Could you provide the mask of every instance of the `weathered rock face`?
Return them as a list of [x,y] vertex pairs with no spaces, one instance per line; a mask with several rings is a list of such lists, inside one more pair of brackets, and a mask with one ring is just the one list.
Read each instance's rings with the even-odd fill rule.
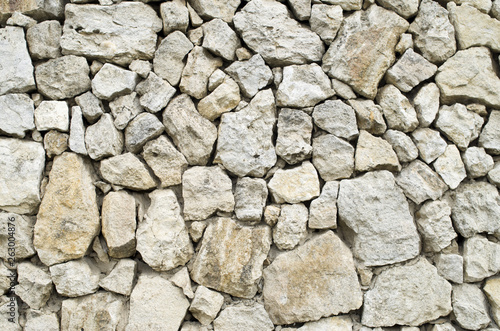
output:
[[83,259],[75,260],[51,266],[50,269],[50,274],[56,289],[59,294],[69,297],[77,297],[82,296],[96,292],[99,287],[100,270],[91,259],[85,258]]
[[[190,277],[196,282],[207,287],[239,297],[246,298],[251,298],[257,293],[257,282],[261,279],[263,264],[269,251],[271,243],[271,229],[265,225],[249,227],[243,226],[228,218],[218,218],[210,222],[205,231],[201,247],[196,255]],[[243,246],[237,243],[245,243]]]
[[259,222],[261,219],[268,195],[268,191],[266,182],[263,179],[243,177],[244,178],[239,178],[236,184],[234,195],[235,205],[235,213],[237,218],[242,221],[255,222]]
[[419,160],[415,160],[405,167],[396,178],[397,183],[403,190],[406,196],[418,205],[428,199],[436,200],[441,197],[448,188],[446,184],[442,180],[432,169],[423,162]]
[[351,140],[359,135],[355,112],[353,108],[338,100],[328,100],[323,103],[318,105],[314,108],[313,117],[315,124],[322,129],[340,138]]
[[478,330],[486,327],[490,323],[490,319],[487,308],[485,295],[483,293],[478,287],[472,284],[461,284],[453,286],[453,294],[452,298],[453,302],[453,312],[458,323],[462,327],[471,330]]
[[344,178],[349,178],[354,171],[354,154],[355,150],[353,146],[344,140],[333,135],[328,134],[313,139],[313,156],[312,161],[322,179],[328,181]]
[[427,61],[424,57],[413,51],[410,47],[396,63],[396,64],[389,69],[386,74],[386,78],[387,82],[394,85],[403,92],[408,92],[410,91],[421,82],[433,76],[437,70],[437,66]]
[[123,133],[118,130],[113,123],[112,116],[108,113],[103,115],[102,115],[98,122],[88,127],[85,132],[85,144],[88,155],[95,160],[100,160],[106,157],[119,155],[123,149]]
[[61,25],[58,21],[53,20],[49,21],[45,21],[30,27],[26,32],[26,38],[29,48],[30,55],[35,59],[56,58],[61,55],[60,46],[60,40],[62,33],[62,29]]
[[150,140],[155,138],[159,136],[164,130],[164,126],[157,117],[150,113],[141,113],[130,122],[125,131],[125,145],[128,151],[133,153],[137,153],[141,151],[143,146]]
[[446,184],[453,190],[457,188],[462,181],[467,176],[464,165],[461,158],[460,153],[458,149],[455,145],[448,145],[445,150],[445,151],[441,156],[437,158],[433,165],[435,170],[441,177]]
[[55,158],[50,175],[50,179],[38,213],[34,231],[34,244],[40,259],[46,265],[51,265],[83,257],[94,238],[98,233],[100,226],[99,213],[97,205],[95,188],[93,184],[93,170],[90,164],[81,157],[73,153],[65,153]]
[[184,34],[179,31],[174,31],[163,39],[156,51],[153,61],[154,72],[160,77],[168,81],[172,86],[176,86],[179,84],[183,70],[185,65],[183,60],[187,54],[191,51],[194,46]]
[[479,138],[479,142],[480,146],[484,147],[490,154],[499,155],[500,153],[500,111],[494,110],[490,113],[488,121],[484,127]]
[[405,132],[413,131],[419,124],[415,110],[407,98],[403,95],[399,89],[392,85],[386,85],[378,91],[377,97],[377,101],[381,106],[389,129],[399,130]]
[[266,65],[261,55],[256,54],[247,61],[237,61],[232,64],[225,70],[238,84],[242,93],[247,97],[252,98],[261,89],[265,87],[269,84],[273,77],[271,69]]
[[357,309],[362,305],[362,295],[356,274],[352,256],[346,245],[332,232],[328,231],[313,238],[293,251],[281,254],[275,259],[271,265],[264,270],[264,301],[266,309],[274,324],[288,324],[316,320],[324,316],[335,315]]
[[144,163],[142,163],[138,157],[131,153],[126,153],[106,159],[105,159],[100,162],[100,173],[105,180],[112,184],[122,186],[134,190],[148,190],[156,187],[156,183]]
[[278,203],[282,203],[286,202],[291,203],[298,203],[303,201],[307,201],[318,196],[320,192],[318,175],[313,165],[309,161],[305,161],[300,166],[287,170],[278,169],[268,184],[269,190],[274,200]]
[[438,252],[451,244],[451,242],[457,235],[454,230],[450,216],[451,214],[451,208],[445,200],[439,201],[430,201],[425,203],[416,214],[416,220],[419,231],[422,235],[424,243],[424,250]]
[[278,135],[276,143],[276,153],[288,163],[291,164],[296,164],[310,157],[312,151],[311,138],[313,127],[312,118],[304,112],[300,110],[296,110],[287,108],[283,108],[280,112],[278,118]]
[[277,223],[273,229],[273,241],[277,248],[281,250],[290,250],[297,246],[305,237],[307,233],[308,211],[304,204],[298,203],[291,205],[286,204],[281,207],[281,212]]
[[214,329],[217,331],[226,331],[242,329],[253,331],[273,331],[274,326],[267,312],[261,304],[254,304],[251,306],[245,306],[241,305],[226,307],[220,314],[214,322]]
[[19,287],[16,292],[22,300],[28,304],[32,309],[39,309],[45,305],[51,294],[52,290],[52,281],[51,276],[48,271],[40,267],[35,266],[29,262],[22,262],[18,267],[18,277]]
[[189,309],[193,316],[204,325],[208,325],[212,322],[219,312],[224,302],[224,297],[220,293],[211,290],[201,285],[197,289],[193,300],[191,304]]
[[7,261],[13,257],[12,254],[12,244],[9,245],[9,240],[10,234],[15,233],[15,259],[21,259],[28,258],[36,254],[36,252],[33,246],[33,230],[36,219],[33,217],[21,215],[13,213],[1,213],[0,215],[0,257]]
[[356,99],[354,100],[348,100],[349,105],[354,108],[356,115],[358,126],[360,130],[362,129],[376,135],[381,135],[386,131],[387,127],[383,115],[383,110],[381,106],[377,105],[371,100]]
[[139,77],[136,73],[129,70],[126,70],[118,66],[112,64],[106,63],[95,76],[92,81],[92,92],[97,97],[104,100],[112,100],[117,97],[131,93],[135,88],[138,82]]
[[2,111],[0,114],[0,133],[18,138],[24,138],[27,131],[35,129],[34,116],[34,105],[32,100],[25,94],[9,94],[0,96],[0,107]]
[[224,1],[218,0],[214,1],[202,0],[189,0],[189,3],[199,16],[205,19],[209,20],[213,18],[218,18],[223,20],[228,23],[232,21],[235,12],[240,3],[240,0],[234,0]]
[[309,21],[312,30],[317,33],[324,42],[328,45],[332,43],[335,38],[340,27],[343,19],[343,11],[341,6],[337,5],[314,4],[311,9]]
[[367,132],[362,130],[359,136],[355,157],[355,170],[361,172],[376,170],[385,170],[396,171],[401,168],[396,154],[389,143],[380,137],[376,137]]
[[492,242],[482,236],[477,235],[468,239],[464,243],[464,250],[463,254],[464,268],[464,281],[469,282],[475,282],[482,281],[483,279],[495,274],[500,270],[500,263],[497,257],[500,253],[500,245]]
[[219,117],[222,114],[228,112],[237,107],[241,99],[239,91],[240,92],[238,84],[232,79],[230,77],[226,77],[223,81],[214,91],[204,98],[198,103],[198,109],[201,115],[212,121]]

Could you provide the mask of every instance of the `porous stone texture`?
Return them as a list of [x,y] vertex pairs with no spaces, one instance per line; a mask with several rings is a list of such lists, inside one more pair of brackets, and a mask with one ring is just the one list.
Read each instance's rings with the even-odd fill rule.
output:
[[359,99],[355,99],[353,100],[348,100],[349,105],[354,108],[359,129],[362,129],[376,135],[381,135],[386,131],[387,127],[386,123],[383,116],[383,110],[381,106],[376,104],[371,100]]
[[464,250],[463,254],[464,268],[464,281],[469,282],[478,282],[497,273],[500,269],[500,264],[496,257],[500,252],[500,245],[490,241],[486,238],[480,235],[476,235],[468,239],[464,243]]
[[271,81],[273,77],[271,69],[266,65],[264,60],[260,54],[256,54],[247,61],[240,61],[234,62],[225,70],[238,84],[243,95],[250,98],[254,96],[260,90],[268,85]]
[[113,269],[106,277],[102,278],[99,282],[99,286],[108,291],[127,296],[130,296],[132,289],[137,267],[137,262],[133,260],[129,259],[120,259]]
[[318,174],[311,162],[305,161],[300,166],[287,170],[278,169],[268,184],[269,190],[274,200],[278,203],[297,203],[310,200],[318,196],[320,192]]
[[382,108],[388,128],[398,130],[405,132],[412,132],[419,124],[415,110],[406,96],[402,94],[400,90],[393,85],[386,85],[378,91],[377,97],[377,101]]
[[500,111],[494,110],[490,113],[488,120],[484,126],[481,132],[479,139],[479,145],[483,147],[491,154],[496,155],[500,155],[500,146],[499,148],[500,140]]
[[25,94],[9,94],[0,96],[0,107],[2,111],[0,114],[0,132],[5,135],[20,138],[24,138],[27,132],[35,129],[34,116],[34,104],[31,98]]
[[457,323],[462,327],[471,330],[478,330],[486,327],[490,323],[490,319],[486,303],[486,298],[482,291],[476,286],[472,284],[462,284],[453,286],[452,302],[453,300],[453,311]]
[[437,158],[433,165],[436,172],[440,175],[443,180],[452,190],[456,189],[459,185],[467,176],[465,168],[459,151],[457,147],[452,144],[447,146],[443,154]]
[[437,70],[437,66],[429,62],[421,55],[413,51],[410,47],[395,64],[387,71],[386,76],[387,82],[394,85],[403,92],[409,92],[416,86],[423,81],[433,76]]
[[100,271],[93,261],[87,258],[82,258],[84,259],[75,260],[51,266],[50,269],[50,274],[56,289],[59,294],[69,297],[77,297],[82,296],[96,292],[99,287],[98,282],[99,284]]
[[131,93],[135,88],[140,77],[136,73],[112,64],[106,63],[92,79],[92,92],[97,97],[104,100],[112,100],[117,97]]
[[[6,213],[2,212],[0,215],[0,230],[2,231],[0,235],[0,257],[7,261],[12,261],[13,255],[18,259],[28,258],[34,255],[36,251],[33,245],[33,230],[36,219],[30,216],[20,215],[13,213]],[[12,250],[13,244],[8,245],[12,241],[11,235],[15,230],[15,251]],[[8,266],[12,266],[10,262]]]
[[263,179],[244,177],[238,179],[234,192],[235,208],[234,208],[236,216],[238,220],[250,222],[260,222],[267,199],[268,195],[267,183]]
[[169,102],[175,93],[177,91],[169,83],[154,73],[150,72],[148,75],[147,79],[137,84],[135,91],[141,96],[139,101],[141,106],[148,111],[152,113],[156,113],[162,110]]
[[150,113],[142,113],[133,119],[125,129],[125,146],[127,150],[133,153],[139,153],[144,145],[149,141],[159,136],[164,130],[164,126],[161,122],[157,117]]
[[287,204],[282,205],[280,215],[276,224],[273,230],[273,241],[277,248],[284,250],[290,250],[297,246],[301,240],[305,238],[307,231],[308,211],[304,204],[300,203],[291,205]]
[[304,111],[287,108],[282,108],[279,114],[277,126],[278,128],[278,136],[276,142],[276,154],[286,161],[289,164],[296,164],[303,161],[311,156],[312,151],[311,138],[313,127],[312,117],[303,112]]
[[88,155],[95,160],[100,160],[104,158],[121,154],[123,147],[123,133],[117,129],[113,123],[113,120],[111,114],[107,113],[102,115],[98,122],[90,126],[88,126],[85,132],[85,144]]
[[354,171],[354,156],[355,150],[353,146],[346,141],[333,135],[327,134],[313,139],[313,153],[312,162],[318,171],[320,176],[323,180],[328,181],[344,178],[349,178]]
[[105,159],[100,162],[100,167],[99,167],[102,178],[112,184],[122,186],[134,190],[148,190],[158,186],[146,166],[138,157],[131,153],[126,153],[120,155]]
[[65,132],[67,132],[69,128],[69,111],[68,104],[64,101],[42,101],[35,110],[34,114],[35,116],[35,123],[37,131],[47,131],[53,129]]
[[361,172],[376,170],[385,170],[396,171],[400,169],[400,165],[396,154],[389,143],[380,137],[376,137],[367,132],[362,130],[359,136],[356,148],[355,159],[355,170]]
[[425,251],[429,251],[438,252],[450,245],[452,240],[458,237],[453,228],[452,221],[450,217],[451,213],[451,209],[446,200],[438,200],[436,201],[429,201],[423,204],[422,206],[416,214],[416,222],[420,233],[422,234]]
[[318,105],[314,108],[313,117],[315,124],[322,129],[340,138],[343,138],[347,140],[351,140],[357,137],[359,133],[354,109],[339,100],[328,100],[323,103]]
[[309,213],[308,227],[314,229],[320,229],[337,228],[337,199],[339,187],[339,181],[329,181],[324,184],[319,197],[311,201]]
[[429,199],[435,200],[441,197],[448,188],[446,184],[442,180],[432,169],[423,162],[419,160],[415,160],[401,170],[400,174],[396,178],[397,183],[403,190],[406,196],[414,202],[419,204]]
[[273,324],[262,304],[254,304],[250,306],[239,305],[227,307],[223,310],[214,322],[214,329],[218,331],[227,331],[241,329],[253,331],[271,331],[275,328]]
[[51,275],[46,269],[37,266],[29,262],[21,262],[17,267],[19,287],[16,292],[22,300],[28,304],[32,309],[39,309],[45,305],[51,294],[52,290],[52,281]]
[[204,325],[208,325],[212,322],[219,312],[224,302],[224,297],[220,293],[211,290],[205,287],[200,285],[197,289],[193,300],[191,303],[189,310],[197,320]]
[[181,31],[174,31],[164,38],[155,52],[155,55],[153,61],[153,68],[155,73],[160,77],[168,81],[172,86],[176,86],[179,84],[184,66],[184,58],[194,47],[188,38]]

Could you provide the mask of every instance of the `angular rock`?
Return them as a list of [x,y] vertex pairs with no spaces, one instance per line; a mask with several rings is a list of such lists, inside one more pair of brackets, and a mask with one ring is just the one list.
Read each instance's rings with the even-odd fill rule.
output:
[[136,241],[136,202],[134,198],[125,191],[109,192],[103,199],[101,215],[102,219],[102,233],[106,241],[109,257],[122,258],[131,256],[135,253]]
[[312,152],[311,139],[313,128],[312,118],[304,112],[299,110],[284,108],[279,112],[277,125],[278,129],[278,134],[276,142],[276,154],[278,155],[289,164],[296,164],[306,159],[310,158]]
[[93,160],[100,160],[107,157],[119,155],[123,149],[123,134],[115,128],[111,114],[107,113],[102,115],[98,122],[88,127],[85,132],[85,143],[88,154]]
[[185,34],[179,31],[174,31],[163,39],[156,51],[153,61],[154,72],[160,77],[168,81],[172,86],[176,86],[179,84],[184,66],[184,59],[188,53],[192,50],[194,46],[185,35]]
[[240,305],[226,307],[219,315],[213,324],[216,331],[244,330],[253,331],[270,331],[274,330],[274,326],[270,318],[263,305],[258,303],[254,303],[250,306]]
[[372,134],[379,135],[383,134],[387,128],[383,115],[383,108],[376,104],[371,100],[358,99],[352,100],[352,99],[347,101],[348,103],[355,111],[359,130],[365,130]]
[[267,86],[271,81],[273,77],[272,71],[265,63],[261,55],[256,54],[247,61],[238,61],[234,62],[228,67],[225,70],[238,84],[243,95],[249,98],[251,98],[261,89]]
[[[337,204],[340,221],[353,231],[353,250],[354,256],[363,261],[365,266],[376,266],[397,263],[413,258],[419,254],[420,240],[409,209],[408,203],[401,189],[397,186],[393,174],[387,171],[377,171],[368,173],[358,178],[341,181]],[[386,235],[391,232],[391,236]]]
[[407,197],[417,204],[421,203],[428,199],[436,200],[441,197],[448,188],[448,187],[436,173],[426,164],[419,160],[415,160],[405,167],[404,167],[400,173],[396,178],[397,183],[402,189]]
[[16,288],[16,294],[33,309],[39,309],[45,305],[51,294],[52,290],[52,281],[51,276],[48,271],[29,262],[21,262],[17,268],[19,288]]
[[337,5],[313,4],[311,10],[311,14],[309,19],[309,23],[311,27],[311,30],[318,34],[325,44],[330,45],[335,38],[343,20],[343,14],[342,7]]
[[44,146],[46,153],[49,158],[59,155],[66,151],[68,147],[68,141],[69,135],[67,134],[61,133],[55,130],[52,130],[45,134],[44,139]]
[[160,8],[161,17],[163,22],[163,33],[166,35],[176,30],[178,30],[185,33],[189,25],[189,13],[185,3],[181,1],[171,1],[167,2],[161,3]]
[[419,151],[420,158],[428,164],[432,163],[434,160],[443,154],[448,146],[446,142],[441,136],[439,132],[428,128],[419,128],[413,131],[411,135],[415,144]]
[[125,95],[133,92],[139,80],[139,76],[134,72],[122,68],[112,64],[106,63],[98,73],[94,77],[92,81],[92,91],[95,96],[101,99],[107,100],[111,100],[119,96]]
[[122,130],[127,126],[130,121],[143,111],[143,109],[140,104],[139,98],[136,92],[123,96],[117,98],[110,102],[109,101],[109,106],[114,118],[114,124],[117,129]]
[[272,90],[268,89],[259,92],[246,107],[235,113],[226,113],[222,115],[219,127],[219,134],[217,144],[217,152],[213,163],[222,163],[226,169],[240,177],[248,175],[258,177],[263,176],[276,162],[277,158],[273,142],[273,129],[276,122],[276,109],[274,97]]
[[228,112],[237,107],[241,99],[240,100],[239,86],[234,80],[229,77],[226,77],[223,82],[211,93],[200,101],[198,104],[198,110],[201,115],[212,121],[214,120],[224,113]]
[[264,179],[244,177],[243,178],[239,178],[236,184],[234,195],[235,205],[235,213],[238,220],[249,222],[260,222],[267,199],[268,193],[267,185]]
[[362,8],[362,1],[360,0],[325,0],[324,3],[335,5],[340,5],[343,10],[346,11],[361,10]]
[[414,44],[417,50],[428,60],[433,63],[441,63],[445,61],[456,52],[455,30],[449,19],[449,12],[437,2],[432,0],[422,0],[420,4],[418,14],[410,26],[408,31],[414,36]]
[[69,128],[69,109],[67,103],[64,101],[42,101],[39,106],[35,109],[34,113],[35,119],[35,124],[38,131],[47,131],[53,129],[59,130],[60,131],[67,132]]
[[[242,298],[253,298],[257,291],[257,284],[262,275],[263,263],[267,256],[272,241],[270,227],[263,225],[248,227],[240,225],[229,218],[218,218],[209,223],[205,231],[202,242],[191,271],[192,280],[204,286]],[[232,247],[229,255],[226,247]]]
[[264,214],[264,222],[270,226],[272,227],[277,223],[280,213],[281,209],[281,205],[268,205],[265,207]]
[[153,66],[149,61],[143,60],[133,60],[129,66],[130,70],[137,73],[141,78],[147,78],[148,74],[152,71],[153,67]]
[[10,26],[0,29],[0,49],[2,49],[2,55],[0,58],[0,95],[19,92],[27,92],[35,89],[35,81],[33,73],[33,67],[27,47],[23,28],[19,27],[13,27]]
[[499,285],[500,279],[498,278],[492,278],[487,280],[483,289],[487,297],[490,304],[491,314],[495,322],[498,325],[500,321],[500,283]]
[[418,0],[403,1],[397,0],[378,0],[377,3],[386,9],[391,10],[395,12],[399,15],[406,19],[407,19],[414,15],[418,12],[419,2]]
[[[11,266],[12,258],[19,260],[33,256],[36,252],[33,246],[33,230],[36,219],[33,217],[11,213],[2,213],[0,215],[0,257]],[[13,239],[9,239],[14,231],[15,244],[14,257],[12,254],[12,244],[8,244]]]
[[398,130],[405,132],[412,132],[419,124],[415,110],[407,98],[393,85],[387,85],[380,89],[377,95],[377,101],[382,108],[387,124],[388,128]]
[[465,106],[461,104],[455,104],[451,106],[442,106],[439,110],[438,117],[435,123],[435,126],[448,137],[451,141],[455,143],[460,150],[465,150],[471,142],[478,137],[484,120],[477,114],[467,110]]
[[317,172],[314,166],[308,161],[304,161],[301,165],[294,168],[285,170],[279,168],[267,185],[274,200],[278,203],[282,203],[286,202],[292,204],[310,200],[320,195],[319,180]]
[[58,293],[64,296],[71,297],[75,297],[82,296],[96,292],[99,287],[100,270],[91,259],[87,258],[76,260],[54,265],[50,267],[50,273],[55,286]]
[[170,281],[175,285],[179,287],[183,290],[183,292],[189,299],[193,299],[194,295],[191,284],[191,281],[187,267],[182,267],[180,270],[175,273],[173,277],[170,278]]
[[188,0],[188,2],[196,12],[200,16],[205,20],[209,20],[214,18],[218,18],[223,20],[229,24],[232,20],[234,14],[240,3],[240,0],[231,0],[227,1],[217,0],[216,1],[210,0]]
[[324,52],[324,47],[322,42],[318,35],[302,26],[290,16],[285,5],[273,0],[257,0],[248,3],[245,7],[234,16],[233,22],[237,30],[248,47],[262,56],[267,63],[272,66],[282,66],[294,64],[302,64],[320,60]]
[[190,97],[186,93],[173,98],[163,113],[163,122],[166,131],[182,154],[183,154],[190,165],[206,165],[212,152],[214,143],[217,138],[217,131],[216,126],[198,113],[194,104]]
[[313,321],[325,316],[335,315],[357,309],[362,305],[362,294],[355,269],[352,254],[346,245],[331,230],[319,235],[317,235],[304,244],[292,251],[281,254],[264,271],[264,287],[263,292],[265,308],[274,324],[288,324],[299,322]]
[[453,301],[453,312],[457,323],[462,327],[469,330],[477,330],[485,328],[490,323],[490,319],[486,302],[486,298],[482,291],[476,286],[472,284],[462,284],[453,286],[452,303]]
[[366,131],[362,130],[360,133],[355,154],[355,170],[361,172],[379,170],[399,171],[401,168],[396,154],[389,143],[383,139],[372,135]]
[[424,204],[423,205],[416,214],[416,219],[417,227],[423,239],[424,245],[424,251],[438,252],[447,247],[451,244],[452,240],[458,237],[453,228],[452,222],[450,217],[451,213],[451,208],[445,200],[439,200],[437,201],[429,201]]
[[83,257],[95,236],[98,234],[100,226],[99,213],[97,205],[95,188],[93,184],[94,175],[92,167],[89,162],[76,154],[67,152],[55,158],[49,177],[49,181],[38,213],[34,231],[34,244],[40,259],[46,265],[51,265]]
[[359,133],[357,125],[355,112],[353,108],[347,105],[343,102],[339,100],[328,100],[314,107],[313,118],[316,125],[327,132],[344,139],[351,140],[358,136]]
[[313,154],[312,161],[322,179],[328,181],[344,178],[349,178],[354,171],[354,156],[355,150],[353,146],[342,139],[330,134],[327,134],[313,139]]
[[78,106],[73,106],[71,110],[70,135],[68,139],[68,146],[70,149],[72,151],[79,154],[86,155],[88,154],[85,143],[85,127],[83,121],[81,108]]
[[136,88],[137,93],[141,94],[140,101],[140,105],[148,111],[152,113],[156,113],[163,109],[168,103],[176,92],[175,88],[171,86],[168,82],[159,77],[154,73],[149,73],[147,79],[138,84]]
[[[436,268],[424,258],[420,258],[415,263],[395,267],[382,271],[375,281],[374,288],[365,293],[362,320],[363,325],[374,327],[385,326],[389,327],[396,324],[417,326],[449,314],[452,310],[451,303],[451,296],[452,286],[444,279],[438,275]],[[422,294],[427,300],[421,300]]]
[[[209,325],[215,318],[219,312],[224,302],[224,298],[223,295],[215,291],[213,291],[201,285],[197,289],[193,300],[191,303],[189,310],[194,317],[203,325]],[[237,319],[241,318],[240,314]]]
[[310,18],[311,12],[311,0],[291,0],[289,2],[293,13],[296,18],[301,21],[307,20]]
[[61,46],[64,54],[71,54],[84,56],[93,59],[97,59],[103,62],[112,62],[122,65],[127,65],[136,59],[151,60],[156,49],[157,34],[162,28],[162,22],[151,6],[138,2],[125,2],[108,6],[90,5],[83,6],[70,4],[64,8],[66,17],[61,40]]
[[469,176],[473,178],[481,177],[487,175],[490,170],[494,168],[494,162],[492,157],[486,153],[483,147],[469,147],[465,152],[462,157],[466,169]]
[[208,91],[212,92],[214,90],[222,84],[227,76],[222,70],[218,69],[216,69],[211,75],[208,82]]
[[441,156],[437,158],[433,165],[435,170],[441,177],[446,184],[453,190],[457,188],[462,181],[467,176],[463,162],[458,149],[455,145],[452,144],[447,146],[445,152]]
[[422,86],[413,99],[412,103],[416,111],[420,127],[429,127],[435,119],[439,109],[439,103],[440,93],[439,89],[437,85],[433,83],[430,83]]
[[232,212],[235,206],[235,202],[232,190],[232,183],[228,175],[217,165],[212,167],[192,167],[185,171],[182,178],[182,193],[184,201],[184,208],[183,212],[184,216],[187,220],[204,220],[218,211],[225,212]]
[[2,110],[0,114],[0,133],[18,138],[24,138],[27,132],[35,129],[34,116],[34,104],[31,98],[25,94],[8,94],[0,96],[0,109]]
[[500,244],[489,241],[487,238],[477,235],[476,236],[466,239],[463,246],[464,274],[464,282],[479,282],[488,277],[492,276],[500,271],[500,262],[498,258],[500,251]]
[[153,171],[155,175],[159,178],[161,183],[160,186],[163,188],[176,185],[181,184],[183,172],[187,169],[188,165],[185,157],[179,152],[165,135],[161,135],[161,136],[144,144],[142,155],[147,164]]
[[276,93],[276,102],[278,106],[285,107],[295,107],[299,108],[315,106],[318,103],[336,94],[331,87],[331,82],[318,64],[313,63],[309,65],[295,65],[283,67],[283,79]]
[[220,56],[226,60],[231,61],[235,61],[235,53],[237,48],[242,47],[239,39],[235,32],[231,29],[227,23],[220,19],[214,19],[202,25],[204,36],[202,46],[218,56]]
[[[30,17],[25,15],[18,11],[14,11],[12,14],[7,20],[6,24],[9,26],[9,25],[14,26],[19,26],[25,28],[29,28],[36,24],[38,22],[37,21]],[[4,18],[0,18],[3,22],[8,13],[4,13]]]
[[56,313],[48,313],[44,314],[39,311],[35,310],[30,310],[30,313],[27,314],[27,318],[26,323],[24,329],[26,331],[37,331],[41,330],[50,331],[56,331],[60,330],[59,319]]
[[290,250],[294,248],[304,239],[307,233],[308,209],[301,203],[290,205],[286,204],[281,207],[281,212],[276,225],[273,229],[273,241],[279,250]]
[[463,256],[456,254],[440,254],[435,260],[435,264],[439,275],[452,282],[459,284],[463,283]]
[[500,111],[492,110],[490,113],[488,121],[481,132],[479,139],[479,145],[483,147],[491,154],[496,155],[500,155]]
[[437,66],[431,63],[419,54],[413,51],[410,47],[402,56],[386,73],[386,81],[390,84],[392,84],[403,92],[408,92],[423,81],[432,77],[437,72]]
[[130,122],[125,131],[125,145],[128,151],[135,153],[139,153],[147,142],[157,137],[162,133],[164,129],[164,125],[159,121],[157,117],[152,114],[148,113],[141,113]]
[[[352,331],[353,327],[353,322],[349,316],[334,316],[332,317],[323,318],[317,321],[312,322],[308,322],[298,329],[296,330],[303,331],[314,331],[325,330],[348,331]],[[285,328],[281,330],[286,330]]]
[[93,93],[89,91],[75,98],[77,105],[81,107],[81,110],[84,116],[90,123],[94,123],[100,118],[103,113],[103,108],[102,103]]
[[332,87],[335,91],[338,96],[342,98],[347,100],[351,99],[355,99],[357,97],[356,95],[350,86],[336,79],[332,79]]
[[374,5],[365,11],[357,11],[345,19],[337,37],[323,57],[323,69],[330,76],[348,84],[359,94],[372,100],[377,95],[377,87],[384,74],[394,61],[395,57],[394,49],[401,35],[408,27],[408,23],[398,15],[381,7]]
[[497,186],[498,187],[500,187],[500,163],[497,162],[492,170],[491,169],[487,176],[489,182]]
[[418,157],[418,150],[417,148],[409,136],[402,132],[397,130],[393,130],[389,129],[384,133],[383,138],[391,145],[399,160],[402,163],[410,162],[414,160]]
[[45,164],[45,153],[42,144],[30,141],[25,141],[12,138],[0,138],[0,182],[2,182],[2,190],[0,190],[0,208],[6,211],[23,214],[33,214],[37,209],[40,202],[40,185]]
[[0,327],[5,330],[12,331],[19,331],[23,330],[19,323],[19,305],[15,297],[1,296],[0,299],[0,313],[4,316],[8,317],[0,321]]
[[107,276],[100,280],[99,284],[103,289],[119,294],[126,296],[130,296],[132,289],[137,267],[137,263],[135,260],[127,259],[120,259],[111,272]]
[[105,159],[100,162],[100,171],[103,179],[112,184],[122,186],[134,190],[148,190],[156,187],[157,186],[146,165],[140,161],[138,157],[131,153],[126,153]]
[[312,201],[310,205],[308,226],[312,229],[327,229],[331,228],[333,229],[337,227],[337,201],[339,182],[335,181],[328,181],[323,187],[320,196]]
[[436,83],[440,89],[441,93],[441,102],[448,104],[459,102],[467,103],[474,102],[496,108],[500,107],[500,79],[496,74],[493,65],[491,53],[489,49],[485,47],[473,47],[468,49],[459,51],[442,65],[439,68],[435,78]]

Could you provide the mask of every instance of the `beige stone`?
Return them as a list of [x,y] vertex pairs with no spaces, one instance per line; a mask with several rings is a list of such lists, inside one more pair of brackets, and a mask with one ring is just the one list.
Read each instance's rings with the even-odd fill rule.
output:
[[132,256],[135,252],[136,240],[135,236],[136,226],[136,203],[134,198],[125,191],[119,191],[117,192],[111,192],[106,195],[103,200],[101,215],[102,217],[102,233],[106,241],[109,257],[122,258]]

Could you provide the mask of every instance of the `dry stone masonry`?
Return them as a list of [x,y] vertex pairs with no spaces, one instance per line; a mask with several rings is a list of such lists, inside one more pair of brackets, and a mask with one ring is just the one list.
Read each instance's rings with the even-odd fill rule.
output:
[[425,331],[500,330],[500,0],[0,0],[0,331],[140,331]]

